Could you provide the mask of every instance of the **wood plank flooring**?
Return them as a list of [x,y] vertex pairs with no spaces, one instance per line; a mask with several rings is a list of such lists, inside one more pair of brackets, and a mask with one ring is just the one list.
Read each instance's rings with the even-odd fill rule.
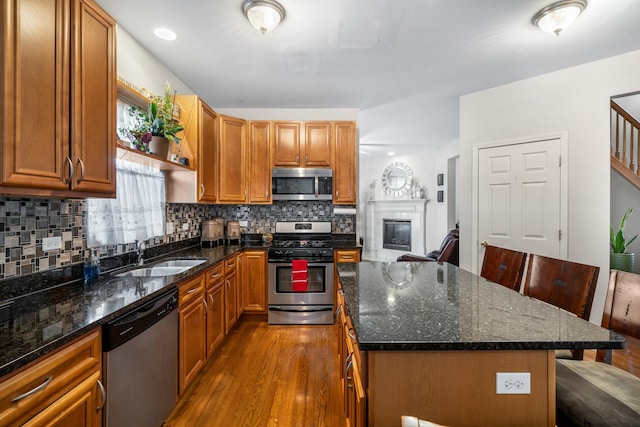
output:
[[226,426],[323,426],[332,427],[345,425],[337,356],[337,334],[334,326],[288,326],[268,325],[266,321],[244,317],[222,346],[209,361],[195,383],[188,389],[167,421],[164,427]]

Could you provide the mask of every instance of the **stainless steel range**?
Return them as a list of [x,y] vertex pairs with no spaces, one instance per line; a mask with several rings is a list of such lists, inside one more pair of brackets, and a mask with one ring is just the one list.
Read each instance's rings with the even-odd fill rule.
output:
[[272,246],[268,252],[268,268],[269,272],[268,287],[268,324],[333,324],[334,285],[333,280],[333,248],[331,232],[331,222],[277,222]]

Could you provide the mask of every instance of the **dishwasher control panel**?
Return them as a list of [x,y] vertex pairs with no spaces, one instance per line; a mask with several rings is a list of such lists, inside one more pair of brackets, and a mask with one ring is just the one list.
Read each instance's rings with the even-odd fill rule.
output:
[[175,289],[137,307],[117,318],[107,323],[103,327],[103,351],[107,352],[121,345],[150,327],[173,311],[177,309],[178,305],[178,291]]

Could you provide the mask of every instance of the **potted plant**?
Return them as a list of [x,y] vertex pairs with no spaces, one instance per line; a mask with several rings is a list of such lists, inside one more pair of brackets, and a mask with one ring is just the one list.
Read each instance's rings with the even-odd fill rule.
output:
[[170,140],[178,145],[180,141],[178,133],[184,130],[184,126],[174,117],[175,95],[168,81],[165,85],[163,96],[152,96],[147,108],[131,107],[129,111],[131,121],[131,125],[125,129],[121,129],[122,132],[131,136],[134,141],[134,145],[141,151],[148,152],[163,158],[167,158]]
[[634,265],[634,253],[627,253],[627,247],[639,236],[637,235],[627,240],[624,235],[624,231],[627,220],[633,211],[630,207],[621,218],[617,232],[614,232],[613,227],[610,227],[610,245],[612,251],[610,255],[610,268],[623,271],[632,272]]

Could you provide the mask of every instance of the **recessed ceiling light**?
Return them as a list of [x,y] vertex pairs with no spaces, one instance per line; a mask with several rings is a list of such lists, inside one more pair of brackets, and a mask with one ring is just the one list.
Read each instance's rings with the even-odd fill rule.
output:
[[390,156],[391,156],[395,155],[395,152],[387,152],[387,155]]
[[176,40],[177,36],[175,32],[169,29],[165,28],[157,28],[154,30],[154,34],[159,38],[165,40],[171,41]]

